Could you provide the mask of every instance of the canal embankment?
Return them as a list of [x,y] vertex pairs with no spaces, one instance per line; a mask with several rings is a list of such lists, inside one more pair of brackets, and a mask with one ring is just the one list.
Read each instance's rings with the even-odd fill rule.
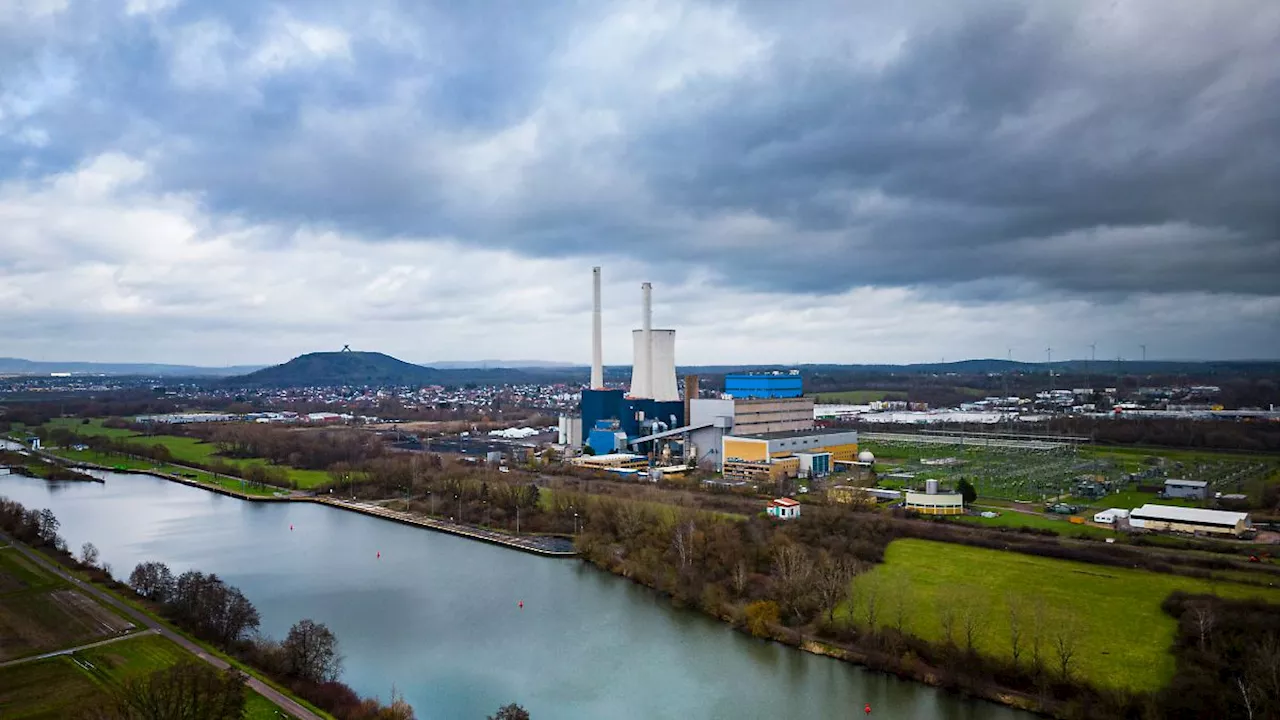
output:
[[547,557],[575,557],[577,553],[570,538],[538,535],[520,536],[483,527],[452,522],[388,508],[379,505],[295,490],[280,490],[269,495],[250,493],[184,476],[152,469],[109,467],[101,464],[65,458],[44,450],[29,450],[45,460],[67,467],[99,473],[99,475],[87,475],[82,479],[105,482],[103,473],[137,474],[150,476],[250,502],[311,502],[407,525],[449,534]]

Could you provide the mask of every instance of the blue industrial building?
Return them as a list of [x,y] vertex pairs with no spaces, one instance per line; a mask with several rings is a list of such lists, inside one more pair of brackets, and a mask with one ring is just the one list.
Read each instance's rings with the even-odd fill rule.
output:
[[619,450],[616,432],[624,433],[629,440],[652,433],[654,423],[661,423],[667,430],[684,424],[684,405],[682,401],[659,401],[652,399],[626,397],[624,391],[611,389],[597,390],[583,389],[581,397],[580,409],[583,429],[588,433],[586,443],[597,453],[607,453]]
[[798,372],[793,371],[788,373],[744,373],[726,374],[725,379],[725,393],[735,398],[771,399],[778,398],[794,398],[803,396],[802,379]]

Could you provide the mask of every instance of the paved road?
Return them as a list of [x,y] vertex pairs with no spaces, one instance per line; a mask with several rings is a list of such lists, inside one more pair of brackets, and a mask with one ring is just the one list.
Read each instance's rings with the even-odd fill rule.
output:
[[133,632],[96,642],[34,656],[21,658],[0,663],[0,668],[51,658],[118,642],[150,634],[159,634],[156,629],[148,629],[141,632]]
[[[200,646],[99,588],[82,582],[40,554],[9,539],[3,538],[13,543],[13,547],[44,569],[64,579],[80,590],[121,611],[141,626],[145,626],[179,645],[201,659],[219,669],[226,669],[230,665],[221,658],[207,654]],[[246,681],[247,685],[291,715],[302,720],[322,720],[322,718],[255,677],[249,676]]]

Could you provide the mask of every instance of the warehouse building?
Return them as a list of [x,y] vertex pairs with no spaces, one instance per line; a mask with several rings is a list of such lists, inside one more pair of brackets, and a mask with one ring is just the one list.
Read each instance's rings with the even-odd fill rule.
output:
[[1132,511],[1129,516],[1130,527],[1154,531],[1177,532],[1195,534],[1228,535],[1238,537],[1253,529],[1248,513],[1223,511],[1152,504],[1146,504]]
[[1180,479],[1167,479],[1164,484],[1164,496],[1170,498],[1205,499],[1208,495],[1208,482]]

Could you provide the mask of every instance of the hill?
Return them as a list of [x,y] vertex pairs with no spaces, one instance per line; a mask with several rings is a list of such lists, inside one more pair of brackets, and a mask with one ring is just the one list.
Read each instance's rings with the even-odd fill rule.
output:
[[403,385],[430,384],[442,381],[439,370],[408,363],[382,353],[346,351],[342,352],[318,352],[301,355],[283,364],[265,368],[245,375],[227,379],[232,382],[245,385],[296,386],[375,385]]
[[524,371],[508,368],[494,368],[442,369],[412,364],[382,353],[344,351],[340,352],[318,352],[301,355],[285,363],[240,376],[225,379],[225,384],[243,387],[265,386],[273,387],[397,386],[430,385],[457,386],[472,383],[479,385],[519,384],[546,380]]
[[220,377],[244,374],[259,369],[260,365],[246,366],[216,367],[147,363],[109,363],[74,361],[63,362],[53,361],[31,361],[24,358],[0,358],[0,374],[43,375],[51,373],[69,373],[80,375],[198,377]]

